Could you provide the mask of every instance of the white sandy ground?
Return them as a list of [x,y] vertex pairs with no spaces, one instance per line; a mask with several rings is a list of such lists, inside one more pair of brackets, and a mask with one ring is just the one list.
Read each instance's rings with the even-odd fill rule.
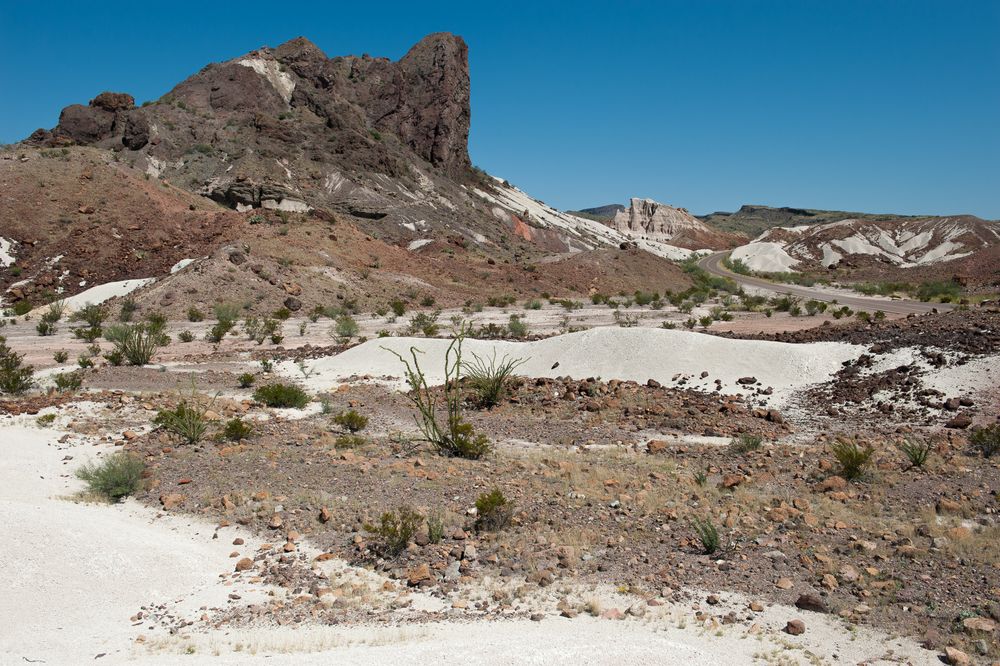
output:
[[[865,351],[866,347],[836,342],[824,342],[805,345],[765,341],[730,339],[687,331],[644,328],[608,328],[604,327],[528,342],[465,340],[463,352],[465,360],[472,360],[472,355],[523,358],[529,359],[516,373],[531,377],[570,376],[577,379],[595,377],[643,382],[652,379],[669,386],[679,374],[690,378],[686,386],[693,388],[714,388],[714,379],[721,379],[724,393],[747,392],[751,390],[736,383],[739,378],[753,376],[763,385],[775,389],[767,403],[779,407],[796,391],[808,385],[829,380],[841,367],[843,361],[855,358]],[[388,349],[410,358],[408,349],[413,345],[422,352],[417,357],[429,383],[443,382],[444,355],[450,341],[445,339],[396,337],[371,340],[335,356],[321,358],[307,365],[310,375],[304,382],[313,390],[325,390],[353,376],[368,375],[391,386],[404,387],[403,365]],[[293,362],[278,365],[278,370],[287,376],[302,379],[302,372]],[[701,372],[709,372],[706,378],[700,379]]]
[[[678,604],[648,609],[646,617],[617,621],[584,617],[568,620],[550,613],[541,623],[524,620],[473,622],[443,621],[429,624],[373,627],[263,627],[229,630],[197,630],[171,635],[128,620],[142,605],[165,603],[179,615],[197,617],[201,606],[224,607],[229,593],[238,592],[245,601],[261,601],[264,590],[249,583],[226,583],[219,573],[232,571],[232,537],[247,537],[247,553],[259,546],[259,540],[234,528],[216,530],[215,526],[190,516],[165,516],[131,501],[115,506],[79,503],[67,498],[81,486],[70,474],[78,464],[109,448],[72,434],[61,444],[62,432],[35,428],[34,417],[5,417],[0,424],[4,455],[0,459],[0,518],[9,536],[0,543],[0,557],[8,564],[4,594],[0,596],[0,663],[100,664],[384,664],[407,663],[476,664],[660,664],[664,663],[745,664],[781,659],[783,663],[893,663],[934,664],[935,656],[908,640],[896,640],[862,628],[853,630],[835,618],[774,605],[755,618],[755,631],[744,625],[698,625],[689,606]],[[781,626],[794,616],[806,620],[807,634],[795,638],[779,632]],[[722,593],[723,604],[711,610],[746,609],[746,598]],[[595,597],[624,609],[636,599],[605,591]],[[358,578],[375,576],[334,561],[331,566]],[[67,411],[86,412],[89,404],[83,402]]]
[[13,265],[15,261],[15,258],[13,254],[13,248],[14,242],[6,238],[0,237],[0,267],[7,267]]
[[139,278],[96,285],[84,291],[63,300],[64,305],[69,312],[77,310],[88,304],[100,304],[112,298],[124,296],[155,281],[155,278]]

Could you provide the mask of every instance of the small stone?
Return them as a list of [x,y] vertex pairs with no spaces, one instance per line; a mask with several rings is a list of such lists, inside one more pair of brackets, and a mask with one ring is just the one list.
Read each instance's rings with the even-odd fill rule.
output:
[[624,619],[625,615],[619,609],[615,608],[611,608],[601,613],[601,617],[605,619],[614,620],[619,620]]
[[668,446],[666,441],[662,440],[650,440],[646,445],[648,453],[653,454],[657,454],[664,453],[667,449]]
[[816,595],[808,593],[804,593],[799,596],[795,603],[796,607],[801,609],[820,613],[824,613],[828,612],[824,602]]
[[253,561],[249,558],[244,557],[237,562],[235,566],[235,571],[245,571],[251,569],[253,566]]
[[982,617],[971,617],[969,618],[965,618],[962,622],[963,627],[967,633],[979,633],[977,632],[991,633],[995,631],[997,626],[996,622],[990,619]]
[[949,646],[943,651],[945,652],[944,659],[947,664],[951,664],[953,666],[966,666],[971,663],[970,657],[964,652],[956,648]]
[[750,610],[754,612],[763,612],[764,608],[763,604],[757,601],[752,601],[749,605]]
[[245,542],[243,538],[238,537],[233,540],[232,544],[235,545],[244,545]]
[[727,474],[722,477],[722,481],[721,483],[722,487],[727,489],[734,488],[742,484],[745,478],[742,474]]
[[780,578],[775,584],[778,589],[786,590],[791,589],[794,585],[793,581],[788,578]]
[[170,510],[182,505],[186,499],[185,495],[178,493],[168,493],[160,496],[159,501],[165,510]]
[[280,515],[274,513],[268,522],[268,527],[272,529],[278,529],[282,527],[283,521]]
[[532,613],[530,616],[530,620],[534,622],[539,622],[543,620],[544,618],[544,614],[542,613]]
[[330,510],[326,507],[322,507],[319,514],[319,519],[321,523],[326,523],[332,518]]

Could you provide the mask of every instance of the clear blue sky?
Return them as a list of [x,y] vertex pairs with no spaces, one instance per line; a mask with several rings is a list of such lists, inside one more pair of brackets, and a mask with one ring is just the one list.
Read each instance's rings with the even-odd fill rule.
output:
[[273,46],[298,35],[308,36],[330,55],[365,53],[397,59],[427,32],[450,31],[464,36],[470,47],[473,116],[470,149],[473,162],[559,208],[585,207],[645,196],[703,213],[754,203],[881,212],[1000,215],[1000,1],[741,1],[520,3],[274,2],[15,2],[0,0],[0,143],[19,140],[38,127],[53,127],[63,105],[84,103],[102,90],[127,91],[141,101],[158,97],[209,62],[226,60],[265,44]]

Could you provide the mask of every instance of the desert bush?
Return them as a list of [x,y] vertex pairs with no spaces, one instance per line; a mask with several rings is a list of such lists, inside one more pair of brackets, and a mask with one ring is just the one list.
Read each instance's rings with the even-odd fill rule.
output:
[[[82,354],[78,357],[77,362],[78,366],[82,369],[88,369],[94,367],[94,362],[92,357]],[[114,365],[121,365],[120,361],[117,363],[111,363]]]
[[990,457],[1000,451],[1000,424],[994,424],[989,426],[980,428],[974,428],[970,434],[969,440],[973,447],[983,454],[986,457]]
[[707,484],[708,478],[707,472],[704,470],[699,470],[692,475],[693,480],[699,487],[703,487]]
[[406,303],[399,299],[394,299],[390,302],[389,306],[395,316],[399,317],[404,315],[406,311]]
[[253,396],[255,400],[273,408],[304,408],[309,402],[311,397],[301,388],[292,384],[274,383],[256,388]]
[[119,322],[130,322],[134,314],[138,310],[138,306],[135,301],[130,298],[128,298],[122,301],[119,316]]
[[507,328],[511,337],[519,339],[527,337],[529,333],[528,325],[517,314],[511,314],[507,326]]
[[73,371],[71,372],[65,372],[56,374],[53,378],[55,386],[59,391],[74,391],[79,389],[82,385],[83,374],[79,371]]
[[411,390],[408,397],[417,409],[416,421],[425,441],[432,443],[442,453],[469,459],[478,459],[490,451],[489,441],[484,435],[475,433],[472,425],[465,422],[462,417],[462,398],[459,385],[462,366],[462,345],[467,331],[463,325],[450,343],[445,353],[444,390],[447,418],[444,427],[437,421],[438,399],[428,385],[424,374],[419,365],[418,358],[419,350],[414,347],[409,348],[412,362],[395,351],[382,347],[398,358],[404,364],[406,378]]
[[907,439],[899,447],[909,461],[912,467],[922,467],[926,462],[933,449],[933,445],[929,440]]
[[16,302],[13,307],[13,312],[15,316],[22,316],[27,314],[31,311],[33,307],[30,301],[26,300],[27,299]]
[[368,423],[368,418],[352,409],[341,413],[333,418],[334,422],[352,433],[356,433],[364,429]]
[[476,402],[481,408],[491,408],[499,404],[505,396],[515,369],[528,361],[523,358],[510,359],[505,355],[498,363],[495,348],[492,355],[484,358],[472,353],[473,361],[464,363],[465,376],[466,384],[475,392]]
[[337,437],[334,442],[334,447],[337,449],[352,449],[360,447],[367,443],[367,439],[362,436],[350,434],[345,434]]
[[497,531],[503,529],[509,524],[513,514],[514,506],[498,488],[494,488],[491,492],[480,494],[476,500],[475,505],[477,511],[475,523],[475,531]]
[[256,376],[252,373],[243,373],[239,375],[237,379],[239,387],[244,389],[250,387],[254,384],[256,380]]
[[180,437],[187,444],[196,444],[203,438],[208,429],[209,424],[206,415],[214,403],[214,399],[206,401],[197,399],[196,393],[193,388],[191,400],[182,399],[174,409],[160,409],[154,420],[155,424]]
[[162,343],[163,333],[152,330],[141,324],[125,326],[121,335],[115,334],[115,351],[120,353],[122,357],[129,365],[142,366],[149,364],[157,348]]
[[234,324],[228,321],[219,321],[212,326],[206,334],[206,340],[213,343],[220,343],[233,328]]
[[194,334],[188,330],[184,330],[179,333],[178,336],[179,341],[183,343],[191,343],[194,339]]
[[426,337],[433,337],[439,334],[440,328],[437,322],[440,315],[439,310],[431,313],[420,312],[414,315],[409,323],[406,334],[410,336],[423,335]]
[[253,426],[237,417],[227,421],[223,429],[223,437],[227,440],[237,442],[248,438],[253,430]]
[[525,309],[533,310],[537,310],[541,309],[542,305],[541,300],[533,299],[526,302],[524,306]]
[[49,427],[53,425],[56,419],[56,414],[52,413],[37,416],[36,423],[41,427]]
[[440,514],[433,514],[428,516],[426,520],[428,531],[428,542],[432,544],[437,544],[443,539],[445,531],[444,521]]
[[358,335],[360,329],[355,319],[347,313],[343,313],[336,318],[334,327],[330,330],[330,335],[336,339],[343,340],[348,340]]
[[729,448],[730,452],[741,454],[760,449],[763,443],[763,438],[758,435],[747,433],[742,433],[730,439]]
[[22,394],[34,385],[33,374],[33,366],[23,366],[23,354],[18,354],[6,345],[6,337],[0,336],[0,393],[13,395]]
[[91,492],[95,493],[104,497],[109,501],[116,502],[127,496],[135,493],[140,487],[145,466],[144,462],[137,455],[125,452],[118,452],[97,463],[89,463],[78,469],[75,475],[80,479],[86,482]]
[[383,513],[377,525],[367,524],[363,526],[366,532],[372,535],[372,550],[380,555],[388,557],[394,557],[400,554],[407,546],[423,521],[423,516],[407,506],[401,506],[396,510]]
[[58,350],[53,354],[53,358],[56,363],[62,364],[68,361],[68,352],[65,350]]
[[236,323],[243,309],[239,304],[234,303],[222,302],[213,306],[213,312],[217,321],[221,323],[229,324],[229,329]]
[[52,336],[57,331],[57,327],[55,323],[47,319],[45,315],[44,315],[36,325],[36,330],[40,336]]
[[487,298],[487,305],[491,307],[505,307],[514,304],[516,301],[515,297],[511,295],[506,295],[502,296],[491,296]]
[[429,296],[424,296],[421,300],[421,305],[424,307],[431,307],[435,304],[436,300],[433,296],[427,295]]
[[866,443],[864,447],[859,446],[856,441],[838,437],[831,445],[831,450],[838,463],[840,475],[847,480],[857,480],[863,475],[870,464],[874,455],[874,449],[871,445]]
[[716,552],[720,545],[720,538],[717,529],[709,519],[703,519],[695,516],[691,521],[692,526],[702,546],[703,552],[710,555]]
[[188,308],[186,315],[189,322],[200,322],[204,320],[204,313],[195,306],[192,306]]

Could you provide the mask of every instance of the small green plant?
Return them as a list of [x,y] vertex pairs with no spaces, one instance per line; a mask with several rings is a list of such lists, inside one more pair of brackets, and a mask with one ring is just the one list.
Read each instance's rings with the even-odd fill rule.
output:
[[56,363],[62,364],[67,362],[68,358],[68,352],[64,350],[59,350],[54,353],[53,358]]
[[354,337],[359,333],[360,329],[355,319],[348,314],[344,313],[337,317],[333,328],[330,333],[332,337],[342,340],[348,340]]
[[142,366],[149,364],[157,348],[162,342],[162,332],[150,329],[142,324],[126,326],[120,338],[115,339],[115,351],[119,352],[124,359],[129,365]]
[[498,362],[495,348],[491,356],[484,358],[472,353],[474,361],[464,363],[465,380],[475,394],[477,404],[484,408],[492,408],[499,404],[506,395],[511,378],[517,367],[526,363],[527,359],[521,358],[511,359],[505,356]]
[[748,433],[742,433],[730,439],[729,450],[734,453],[741,454],[760,449],[763,443],[763,439],[761,436]]
[[33,308],[32,304],[27,299],[16,302],[13,307],[13,312],[15,316],[22,316],[28,314]]
[[436,514],[429,515],[426,520],[428,531],[428,542],[432,544],[437,544],[444,538],[445,529],[444,520],[440,514],[434,513]]
[[273,408],[303,408],[309,403],[310,398],[304,390],[297,386],[290,384],[274,383],[257,388],[253,394],[254,400]]
[[522,339],[527,337],[529,333],[528,325],[517,314],[511,314],[508,321],[507,327],[511,337],[518,339]]
[[400,317],[404,315],[406,311],[406,303],[399,299],[394,299],[390,302],[389,306],[393,313],[396,317]]
[[18,354],[7,346],[5,337],[0,336],[0,394],[8,394],[15,395],[24,393],[34,385],[33,374],[33,367],[23,365],[23,354]]
[[91,492],[102,496],[111,502],[117,502],[126,496],[134,494],[141,486],[145,464],[137,455],[125,452],[118,452],[106,458],[99,463],[88,463],[76,471],[76,477],[86,482]]
[[439,334],[440,328],[437,322],[441,312],[437,311],[432,313],[419,312],[413,316],[406,331],[406,335],[413,336],[421,334],[427,337],[433,337]]
[[248,438],[253,430],[252,426],[238,417],[228,420],[223,429],[223,437],[227,440],[237,442]]
[[874,455],[874,449],[871,445],[866,443],[864,447],[859,446],[856,441],[838,437],[831,445],[831,450],[838,463],[841,476],[848,480],[856,480],[862,477],[871,462]]
[[174,409],[160,409],[154,420],[155,424],[176,435],[186,444],[197,444],[204,436],[208,429],[208,421],[206,415],[214,403],[214,398],[208,401],[200,400],[193,385],[191,399],[181,399]]
[[702,546],[703,553],[709,555],[714,553],[719,549],[720,543],[720,538],[717,529],[709,519],[703,519],[695,516],[691,521],[692,526]]
[[37,416],[36,423],[41,427],[49,427],[54,424],[56,418],[56,414],[52,413]]
[[513,515],[514,506],[497,487],[489,492],[480,494],[475,502],[476,514],[475,527],[476,531],[499,531],[508,525]]
[[707,484],[708,478],[707,472],[704,470],[699,470],[693,474],[693,479],[698,487],[703,487]]
[[542,306],[542,302],[536,299],[527,301],[524,305],[525,309],[532,310],[540,310]]
[[243,373],[239,375],[237,379],[239,387],[244,389],[249,388],[254,384],[256,380],[256,376],[252,373]]
[[55,386],[60,392],[75,391],[81,388],[82,384],[83,376],[82,372],[78,371],[66,372],[56,374],[53,378]]
[[900,448],[910,463],[912,467],[923,467],[934,447],[930,440],[906,439],[900,446]]
[[387,557],[396,557],[407,547],[423,521],[423,516],[407,506],[401,506],[396,510],[383,513],[377,525],[367,524],[363,526],[366,532],[372,535],[372,550],[378,554]]
[[183,343],[191,343],[194,339],[194,334],[188,330],[184,330],[179,333],[178,336],[179,341]]
[[204,313],[195,306],[192,306],[188,308],[186,315],[189,322],[200,322],[204,320]]
[[352,409],[341,413],[334,417],[333,421],[337,424],[346,429],[351,433],[356,433],[364,429],[368,423],[368,418]]
[[988,458],[1000,451],[1000,424],[994,424],[989,426],[980,428],[974,428],[970,435],[969,440],[973,447],[983,454],[983,456]]
[[367,443],[367,439],[363,436],[350,434],[339,435],[334,442],[334,447],[337,449],[351,449],[358,448]]
[[119,321],[124,322],[130,322],[133,316],[138,309],[138,306],[135,301],[130,298],[128,298],[122,301],[119,316]]

